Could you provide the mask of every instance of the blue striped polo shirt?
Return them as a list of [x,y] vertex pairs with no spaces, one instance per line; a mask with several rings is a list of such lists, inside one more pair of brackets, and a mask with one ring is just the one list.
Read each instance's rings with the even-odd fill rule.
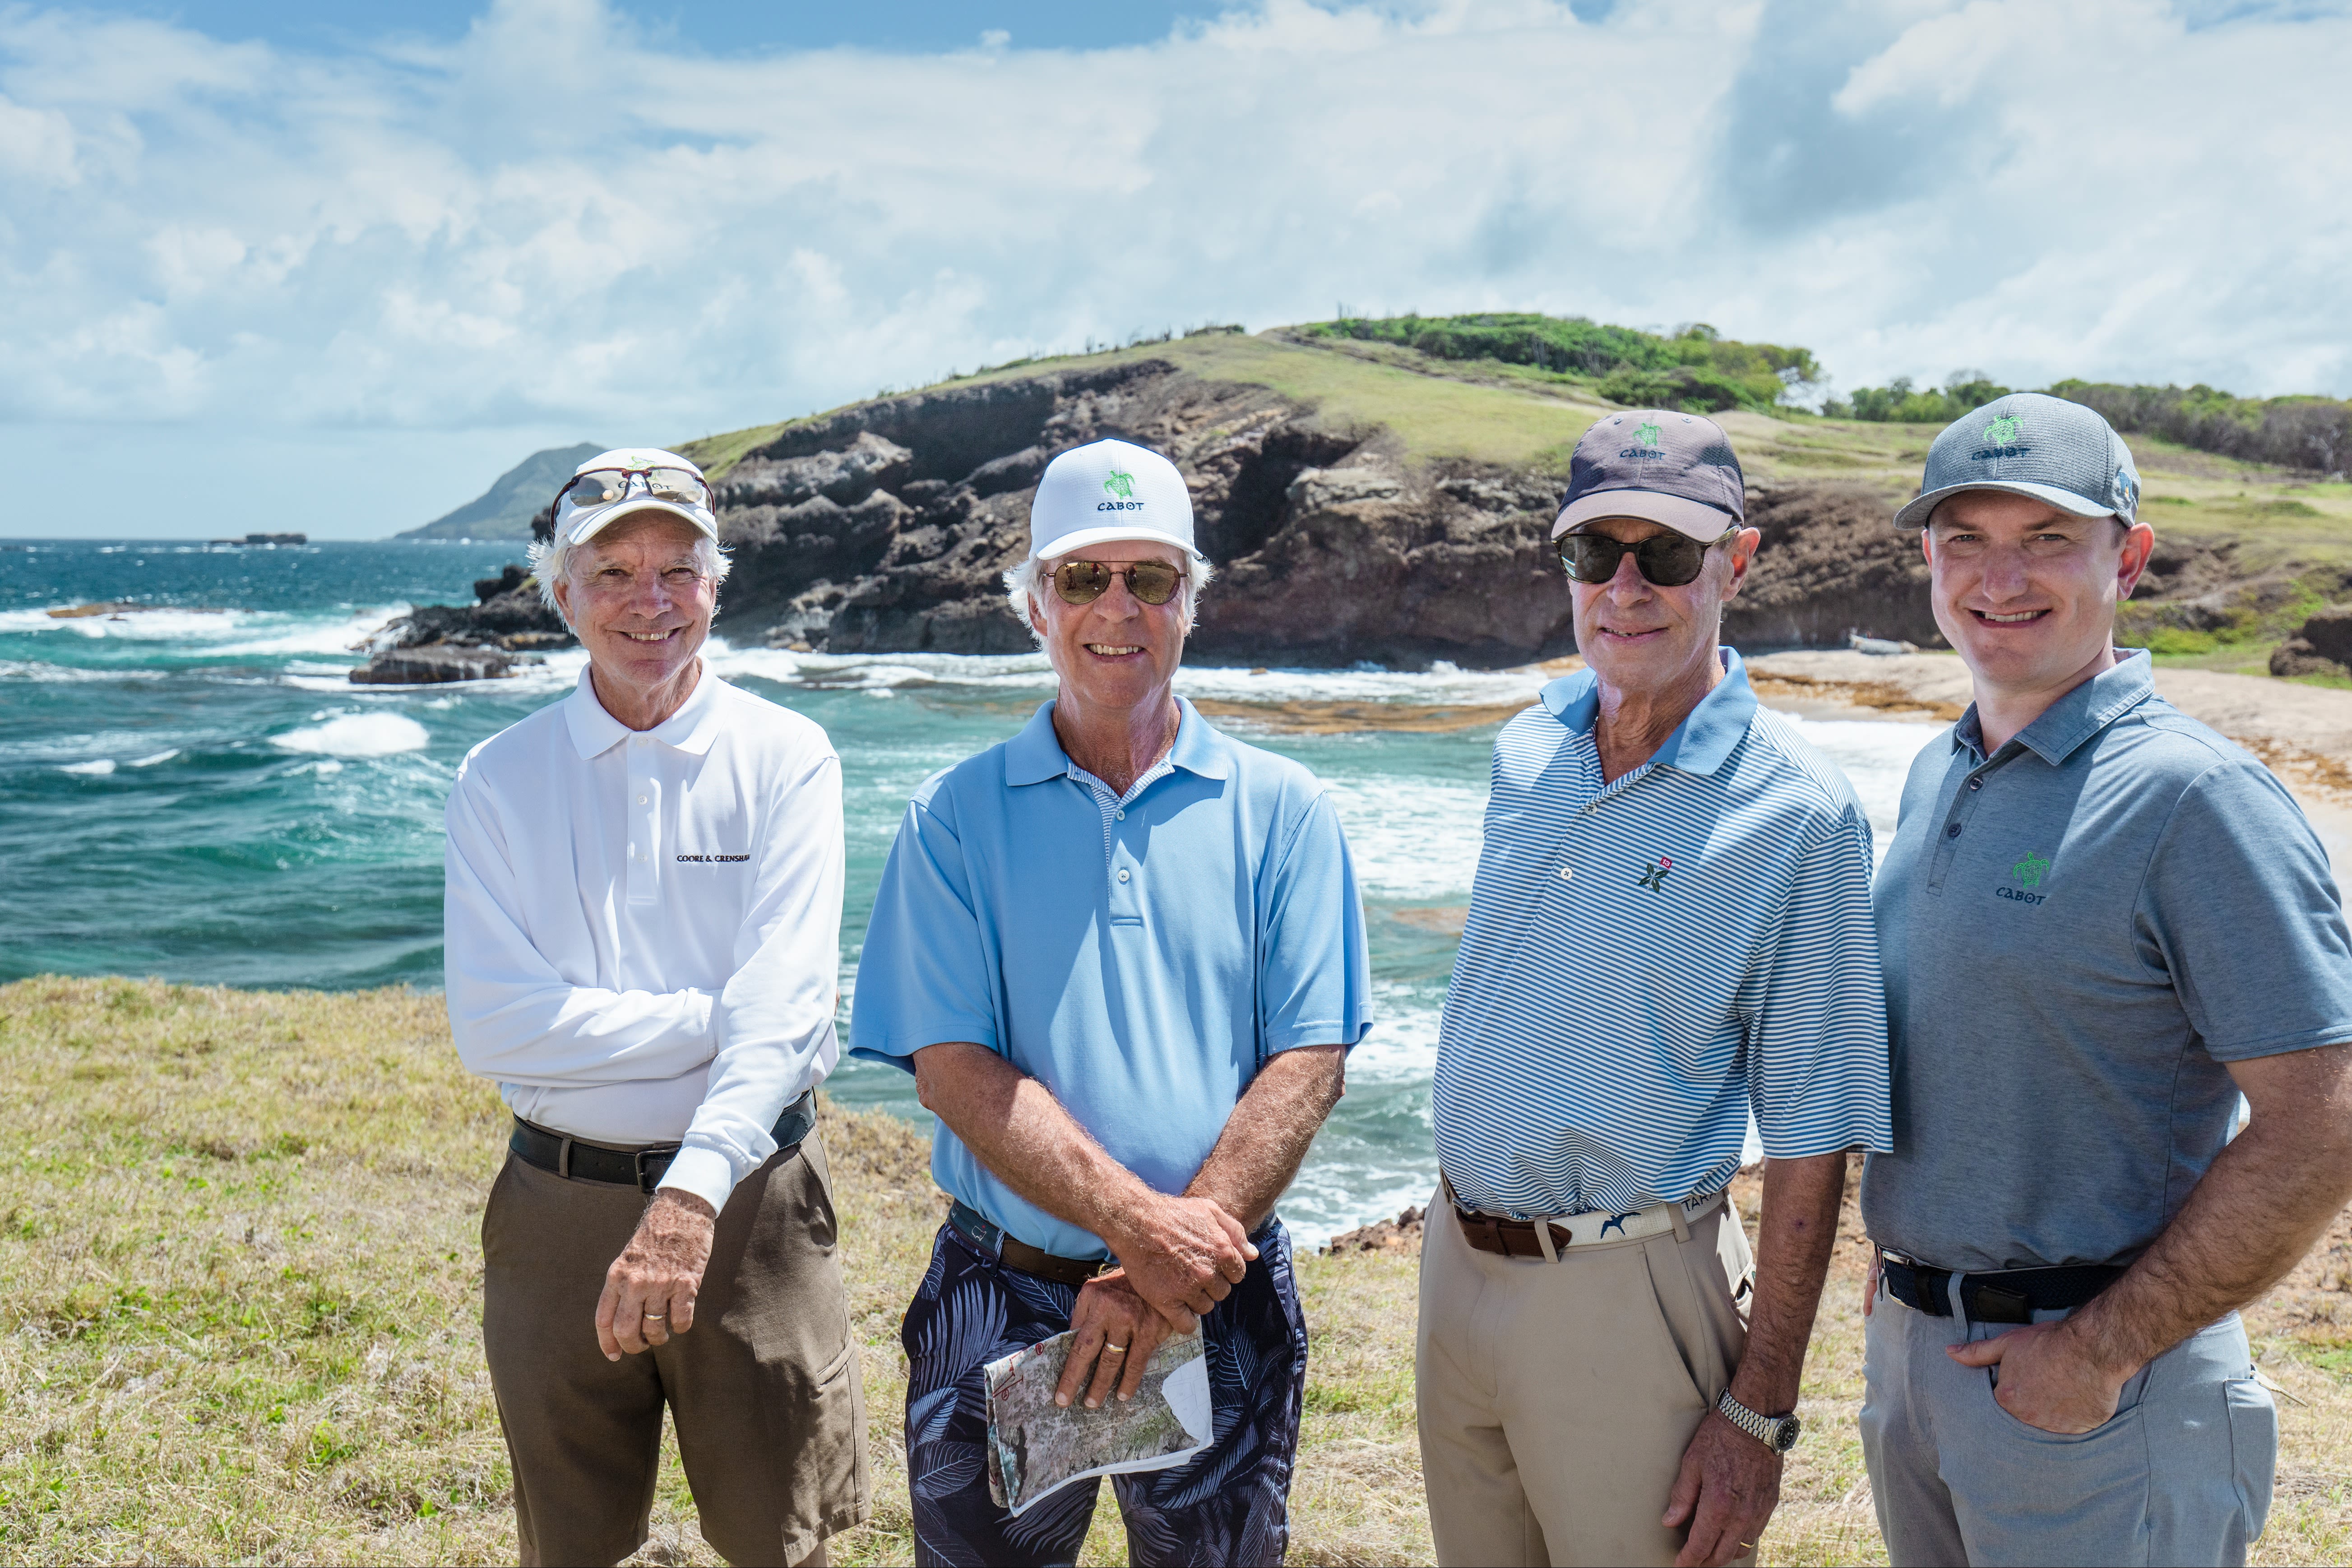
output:
[[1594,1211],[1625,1212],[1720,1191],[1737,1170],[1751,1109],[1768,1157],[1794,1158],[1891,1143],[1887,1025],[1871,903],[1871,828],[1846,779],[1781,717],[1759,707],[1737,652],[1724,649],[1725,676],[1646,763],[1604,784],[1595,734],[1597,679],[1588,669],[1548,684],[1538,704],[1507,722],[1496,742],[1480,865],[1442,1025],[1432,1113],[1440,1162],[1461,1203],[1521,1218]]

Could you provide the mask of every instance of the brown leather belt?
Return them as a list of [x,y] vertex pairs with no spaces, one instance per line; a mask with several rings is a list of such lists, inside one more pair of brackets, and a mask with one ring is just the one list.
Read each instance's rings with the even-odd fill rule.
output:
[[[1536,1236],[1536,1222],[1503,1218],[1454,1206],[1465,1241],[1475,1249],[1509,1258],[1538,1258],[1546,1256]],[[1569,1246],[1572,1237],[1568,1228],[1547,1223],[1555,1243],[1555,1252]]]
[[[1509,1258],[1552,1260],[1571,1246],[1591,1246],[1616,1240],[1632,1241],[1664,1233],[1681,1237],[1726,1199],[1722,1192],[1674,1204],[1653,1205],[1640,1210],[1619,1214],[1598,1211],[1541,1221],[1517,1220],[1467,1208],[1459,1202],[1448,1183],[1442,1188],[1448,1205],[1454,1212],[1465,1240],[1475,1249]],[[1550,1249],[1538,1232],[1538,1222],[1549,1231]]]
[[986,1256],[995,1258],[1004,1266],[1060,1283],[1079,1287],[1097,1275],[1118,1267],[1114,1259],[1076,1259],[1052,1255],[1013,1237],[958,1199],[950,1207],[949,1223],[963,1240]]

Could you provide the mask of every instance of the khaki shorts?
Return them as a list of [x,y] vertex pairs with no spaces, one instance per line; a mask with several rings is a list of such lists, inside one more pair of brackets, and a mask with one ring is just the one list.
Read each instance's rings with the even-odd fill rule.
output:
[[1423,1252],[1417,1360],[1419,1427],[1433,1534],[1441,1564],[1672,1563],[1685,1533],[1660,1524],[1685,1447],[1735,1371],[1745,1345],[1753,1271],[1748,1240],[1727,1202],[1676,1235],[1563,1248],[1557,1263],[1477,1252],[1465,1239],[1445,1188],[1432,1198]]
[[872,1505],[859,1362],[849,1328],[824,1147],[814,1132],[794,1150],[779,1152],[734,1189],[719,1216],[692,1330],[651,1351],[608,1363],[596,1342],[593,1315],[609,1265],[626,1245],[648,1200],[633,1187],[561,1178],[510,1155],[491,1193],[484,1220],[486,1353],[512,1466],[521,1560],[526,1563],[614,1563],[647,1541],[664,1408],[670,1411],[705,1540],[732,1564],[798,1563],[835,1531],[866,1520]]

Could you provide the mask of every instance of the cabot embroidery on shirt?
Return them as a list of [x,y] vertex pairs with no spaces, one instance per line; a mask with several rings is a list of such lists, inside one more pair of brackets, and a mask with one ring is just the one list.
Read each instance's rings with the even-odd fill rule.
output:
[[1654,891],[1663,890],[1664,879],[1675,868],[1671,856],[1661,856],[1657,861],[1651,863],[1639,879],[1638,885]]
[[2036,891],[2051,868],[2051,858],[2030,850],[2011,869],[2017,887],[1996,887],[1996,895],[2003,899],[2030,905],[2037,905],[2044,900],[2045,895]]
[[746,854],[679,854],[675,857],[676,860],[682,863],[716,864],[727,864],[745,862],[751,858]]

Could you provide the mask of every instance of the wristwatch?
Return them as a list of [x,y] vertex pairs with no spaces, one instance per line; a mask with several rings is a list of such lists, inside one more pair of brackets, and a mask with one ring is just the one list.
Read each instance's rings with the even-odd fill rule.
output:
[[1786,1454],[1797,1445],[1801,1433],[1801,1421],[1792,1414],[1773,1417],[1760,1415],[1741,1405],[1727,1388],[1717,1403],[1717,1410],[1733,1424],[1770,1448],[1775,1454]]

